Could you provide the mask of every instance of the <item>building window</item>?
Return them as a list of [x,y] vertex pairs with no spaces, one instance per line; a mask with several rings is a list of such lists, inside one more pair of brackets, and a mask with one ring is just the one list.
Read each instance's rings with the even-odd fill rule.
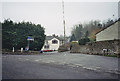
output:
[[58,41],[56,40],[52,40],[52,44],[58,44]]
[[45,45],[44,48],[49,48],[49,45]]
[[46,44],[48,44],[48,41],[46,41]]

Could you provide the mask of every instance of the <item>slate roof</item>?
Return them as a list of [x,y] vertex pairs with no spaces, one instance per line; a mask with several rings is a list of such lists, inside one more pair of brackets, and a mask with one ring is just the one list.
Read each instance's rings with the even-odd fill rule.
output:
[[46,36],[46,39],[47,41],[53,39],[53,38],[57,38],[59,40],[64,40],[60,38],[55,36],[56,37],[52,36]]
[[103,28],[98,32],[94,35],[96,35],[102,31],[108,28],[112,25],[113,25],[117,22],[120,21],[120,17],[118,20],[108,26]]

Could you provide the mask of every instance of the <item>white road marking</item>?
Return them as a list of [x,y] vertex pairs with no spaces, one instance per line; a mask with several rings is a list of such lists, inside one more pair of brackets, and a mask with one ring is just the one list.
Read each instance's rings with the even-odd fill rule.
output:
[[92,70],[96,70],[98,69],[86,67],[82,67],[85,69]]
[[28,60],[30,59],[25,59]]
[[75,64],[75,66],[80,67],[84,65],[81,64]]
[[40,60],[36,60],[34,61],[38,61]]

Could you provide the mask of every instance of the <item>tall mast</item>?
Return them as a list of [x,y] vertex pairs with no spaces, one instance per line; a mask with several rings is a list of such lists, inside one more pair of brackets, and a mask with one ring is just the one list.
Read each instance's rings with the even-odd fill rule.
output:
[[65,43],[65,22],[64,11],[64,1],[62,0],[62,4],[63,12],[63,20],[64,32],[64,45]]

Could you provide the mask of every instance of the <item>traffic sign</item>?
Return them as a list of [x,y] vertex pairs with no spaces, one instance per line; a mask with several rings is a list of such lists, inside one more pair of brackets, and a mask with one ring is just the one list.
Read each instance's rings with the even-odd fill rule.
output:
[[27,40],[31,40],[34,41],[34,38],[33,38],[29,36],[28,36]]

